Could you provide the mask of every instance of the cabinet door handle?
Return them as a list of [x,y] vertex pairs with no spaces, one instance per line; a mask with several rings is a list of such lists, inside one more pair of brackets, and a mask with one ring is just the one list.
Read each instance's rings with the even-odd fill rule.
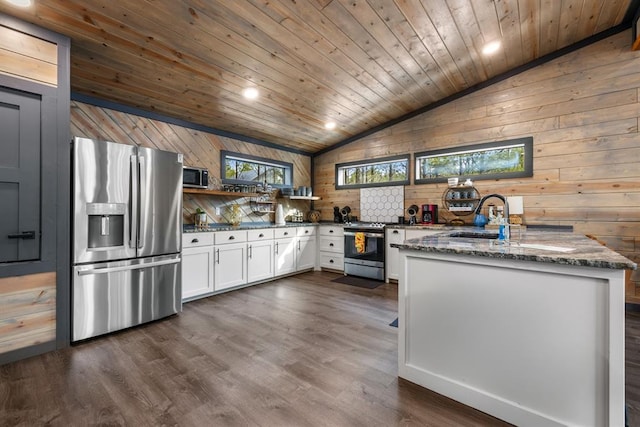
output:
[[220,257],[219,253],[220,251],[218,248],[216,251],[216,263],[219,264],[220,264]]
[[307,230],[305,230],[305,234],[308,234],[310,232]]
[[329,263],[334,263],[334,261],[335,260],[331,259],[330,258]]
[[399,234],[398,230],[394,230],[393,233],[394,234]]
[[252,245],[249,245],[248,250],[249,248],[249,252],[248,256],[250,260],[252,257]]
[[275,252],[277,256],[278,252],[279,245],[277,241],[275,244]]
[[298,241],[298,249],[300,252],[301,248],[301,243],[302,242]]
[[193,239],[192,239],[191,243],[198,243],[199,241],[199,239],[195,238]]
[[6,236],[10,239],[35,239],[35,231],[26,231],[21,233],[13,234],[9,234]]
[[332,243],[330,243],[329,246],[332,247],[335,245]]
[[328,233],[332,233],[335,231],[332,229],[328,231],[330,232]]
[[286,237],[289,233],[288,232],[284,232],[284,234]]
[[264,237],[264,234],[262,233],[260,233],[258,237],[260,238]]
[[228,240],[235,240],[235,236],[231,235],[233,236],[229,236]]

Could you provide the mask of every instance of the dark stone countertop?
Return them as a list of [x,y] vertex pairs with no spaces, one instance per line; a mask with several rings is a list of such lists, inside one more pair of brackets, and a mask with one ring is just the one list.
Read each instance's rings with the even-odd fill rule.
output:
[[[600,268],[617,269],[637,269],[637,264],[614,251],[583,235],[567,232],[524,230],[521,239],[517,242],[513,239],[507,243],[492,239],[460,237],[453,236],[460,231],[460,226],[456,230],[446,227],[441,233],[407,240],[401,244],[392,244],[391,247],[434,253],[467,255],[500,259],[508,259]],[[467,231],[471,231],[479,233],[494,233],[498,230],[487,230],[465,227]]]
[[239,230],[261,229],[266,228],[281,228],[307,226],[317,226],[319,223],[303,222],[288,222],[283,225],[278,225],[268,222],[246,222],[234,227],[230,224],[222,223],[210,223],[206,229],[196,229],[194,224],[183,224],[183,233],[204,232],[228,231]]

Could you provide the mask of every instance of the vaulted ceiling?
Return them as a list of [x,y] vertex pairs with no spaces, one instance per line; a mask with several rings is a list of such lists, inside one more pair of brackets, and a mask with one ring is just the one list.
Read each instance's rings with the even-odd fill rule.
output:
[[[115,1],[81,0],[34,0],[34,5],[24,10],[0,1],[0,11],[68,36],[72,39],[71,62],[71,86],[73,91],[233,133],[313,153],[405,115],[630,20],[627,12],[639,3],[634,0],[144,0]],[[493,41],[501,41],[501,48],[493,55],[482,55],[483,45]],[[249,86],[259,89],[259,98],[250,102],[240,92]],[[334,120],[336,128],[328,131],[323,124]]]

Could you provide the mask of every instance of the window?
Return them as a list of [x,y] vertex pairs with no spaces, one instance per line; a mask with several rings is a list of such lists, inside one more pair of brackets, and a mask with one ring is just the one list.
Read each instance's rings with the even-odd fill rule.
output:
[[279,188],[292,186],[293,180],[293,165],[289,163],[242,154],[225,151],[221,151],[221,174],[223,183],[234,184],[266,183]]
[[453,149],[437,150],[415,154],[415,184],[446,182],[448,177],[456,177],[473,178],[477,180],[507,178],[528,177],[533,176],[533,137],[528,137],[511,140],[480,144]]
[[390,185],[409,184],[409,155],[378,159],[367,162],[362,161],[336,164],[336,174],[335,183],[336,189],[371,187]]

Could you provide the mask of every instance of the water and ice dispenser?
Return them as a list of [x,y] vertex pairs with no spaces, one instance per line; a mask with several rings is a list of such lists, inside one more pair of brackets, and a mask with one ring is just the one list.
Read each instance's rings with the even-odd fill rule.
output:
[[87,203],[88,227],[88,249],[98,250],[123,246],[125,239],[125,224],[126,204],[118,203]]

